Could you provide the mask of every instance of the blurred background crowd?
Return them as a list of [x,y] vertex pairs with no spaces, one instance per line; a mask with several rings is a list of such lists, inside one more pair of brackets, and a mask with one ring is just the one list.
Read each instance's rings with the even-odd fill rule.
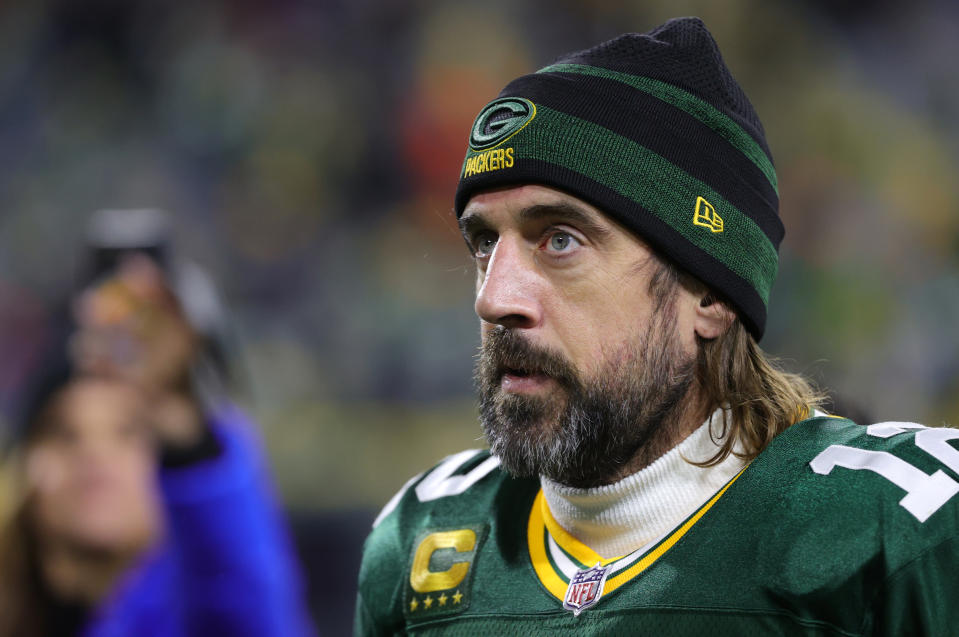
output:
[[723,1],[491,0],[476,2],[413,0],[228,0],[173,3],[150,0],[32,0],[0,4],[0,433],[12,430],[17,398],[56,332],[55,314],[79,288],[91,256],[90,218],[100,208],[160,208],[169,213],[171,253],[206,270],[224,303],[216,328],[233,372],[233,394],[260,426],[280,496],[292,522],[310,583],[310,603],[319,626],[337,635],[349,626],[359,546],[376,511],[406,479],[450,452],[480,445],[470,374],[479,331],[472,309],[473,274],[450,208],[468,129],[476,112],[512,78],[547,64],[555,57],[628,31],[644,31],[677,14],[703,17],[765,125],[776,163],[786,234],[763,347],[836,394],[840,404],[871,419],[959,423],[959,80],[959,4],[948,0],[727,0]]

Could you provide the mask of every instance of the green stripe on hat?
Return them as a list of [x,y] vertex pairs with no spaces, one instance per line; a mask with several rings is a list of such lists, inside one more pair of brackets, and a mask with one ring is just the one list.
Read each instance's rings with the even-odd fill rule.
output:
[[[527,158],[561,166],[598,183],[643,207],[700,249],[714,257],[754,288],[764,304],[768,304],[769,295],[778,267],[778,257],[774,245],[756,223],[709,186],[649,149],[594,123],[542,106],[537,106],[535,118],[508,140],[508,145],[517,167]],[[711,204],[723,221],[723,232],[714,232],[693,222],[699,196]],[[464,167],[472,158],[491,152],[469,150]],[[630,215],[631,211],[606,211],[621,217]]]
[[775,170],[769,158],[760,145],[739,124],[709,103],[682,89],[668,83],[646,77],[629,74],[598,67],[578,64],[554,64],[541,69],[536,73],[573,73],[593,76],[621,82],[647,93],[682,110],[712,129],[750,159],[766,177],[778,195],[778,184]]

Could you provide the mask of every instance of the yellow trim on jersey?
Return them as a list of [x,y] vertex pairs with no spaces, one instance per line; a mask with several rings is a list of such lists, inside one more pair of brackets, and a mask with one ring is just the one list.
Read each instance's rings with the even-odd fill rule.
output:
[[612,578],[608,579],[604,587],[604,594],[611,592],[643,571],[668,550],[712,507],[745,470],[745,467],[692,516],[673,533],[630,568]]
[[[547,531],[561,549],[582,563],[588,565],[600,562],[604,565],[631,558],[632,554],[624,557],[607,559],[600,556],[594,551],[572,536],[556,523],[549,510],[541,488],[534,501],[528,524],[528,546],[531,560],[535,573],[545,588],[559,600],[565,599],[568,584],[557,572],[550,560],[545,535]],[[610,593],[637,576],[651,565],[685,535],[743,473],[745,467],[697,511],[673,532],[633,565],[607,579],[603,591],[604,595]]]
[[528,544],[532,565],[541,583],[546,587],[548,591],[560,600],[564,599],[568,584],[561,578],[553,568],[547,553],[548,549],[545,540],[545,532],[546,528],[542,512],[544,507],[545,499],[541,488],[533,503],[528,524]]
[[570,534],[557,523],[552,515],[541,489],[537,498],[539,504],[543,521],[549,534],[563,550],[588,568],[599,562],[604,566],[623,557],[604,558]]

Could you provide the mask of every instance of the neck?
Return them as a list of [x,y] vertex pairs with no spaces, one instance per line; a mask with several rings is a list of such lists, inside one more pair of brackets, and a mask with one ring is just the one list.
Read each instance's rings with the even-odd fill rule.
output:
[[640,442],[629,460],[617,467],[602,484],[612,484],[640,471],[674,448],[700,427],[709,415],[706,402],[695,383],[687,392],[685,396],[666,412],[658,425],[650,427],[649,435]]
[[703,467],[691,464],[709,459],[718,449],[716,437],[722,432],[722,410],[717,410],[710,419],[700,425],[691,435],[647,466],[615,483],[591,488],[576,488],[562,485],[545,478],[540,479],[544,495],[554,520],[572,536],[602,556],[608,558],[627,554],[650,543],[669,532],[695,511],[743,468],[743,460],[732,454],[715,466]]
[[117,580],[136,558],[137,551],[118,551],[96,550],[72,546],[65,542],[48,542],[40,548],[39,567],[42,578],[52,595],[57,599],[84,604],[90,606],[97,604],[108,594]]

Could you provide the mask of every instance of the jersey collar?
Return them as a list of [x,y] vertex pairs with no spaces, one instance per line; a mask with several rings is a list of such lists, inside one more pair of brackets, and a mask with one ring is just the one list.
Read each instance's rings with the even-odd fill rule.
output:
[[703,505],[677,527],[628,555],[606,559],[565,531],[553,518],[541,488],[537,494],[529,515],[527,539],[530,557],[535,574],[546,590],[560,601],[564,599],[570,581],[577,572],[599,564],[610,567],[609,575],[605,582],[602,594],[607,595],[635,578],[649,567],[682,538],[720,498],[745,470],[745,467]]

